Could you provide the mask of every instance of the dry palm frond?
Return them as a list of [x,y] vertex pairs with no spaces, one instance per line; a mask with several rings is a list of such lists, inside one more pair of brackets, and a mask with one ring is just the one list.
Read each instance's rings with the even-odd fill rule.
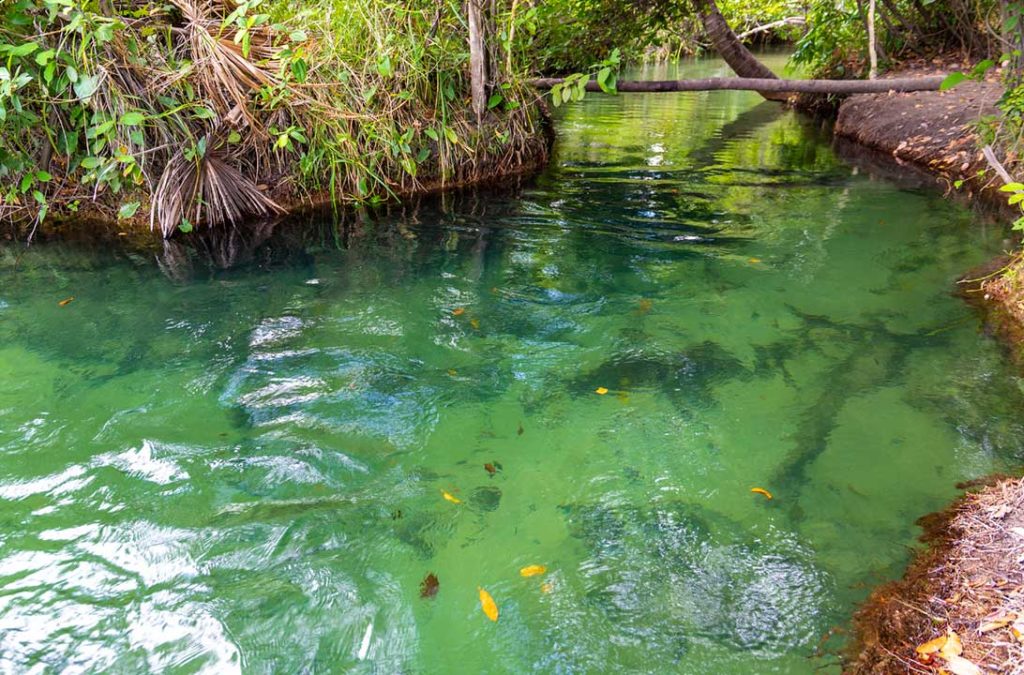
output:
[[[190,0],[172,0],[173,4],[180,10],[187,23],[186,32],[187,42],[193,61],[193,75],[190,79],[198,86],[218,114],[224,115],[237,106],[246,112],[245,121],[251,123],[253,119],[247,113],[247,105],[252,90],[277,81],[272,74],[243,55],[242,48],[220,34],[220,23],[209,19],[210,14],[208,9]],[[268,60],[273,54],[270,44],[270,35],[265,32],[259,34],[250,49],[250,56]]]
[[257,185],[215,153],[208,153],[203,157],[190,162],[180,151],[169,160],[154,194],[151,221],[151,227],[157,224],[166,239],[184,222],[217,226],[238,221],[245,217],[261,217],[284,212],[283,208],[260,191]]

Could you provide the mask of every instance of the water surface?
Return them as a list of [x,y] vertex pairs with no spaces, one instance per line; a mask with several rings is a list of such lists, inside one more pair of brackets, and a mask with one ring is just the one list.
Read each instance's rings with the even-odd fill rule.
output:
[[[0,670],[15,672],[656,672],[721,673],[834,671],[841,637],[826,639],[874,584],[900,575],[918,532],[912,521],[951,499],[957,481],[1019,464],[1024,455],[1021,388],[972,312],[951,294],[956,276],[999,250],[1002,236],[933,192],[900,188],[841,162],[820,127],[745,92],[594,97],[559,113],[556,161],[526,188],[464,195],[245,236],[171,246],[159,256],[68,244],[0,248]],[[486,587],[501,609],[496,625],[479,610],[477,586]],[[685,63],[685,75],[725,74],[720,62]],[[435,598],[420,598],[420,583],[429,572],[440,581]],[[545,564],[547,575],[522,579],[519,568]]]

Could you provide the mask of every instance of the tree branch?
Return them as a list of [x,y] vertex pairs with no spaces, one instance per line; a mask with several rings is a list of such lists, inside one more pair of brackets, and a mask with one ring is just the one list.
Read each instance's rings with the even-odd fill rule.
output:
[[[870,80],[840,80],[818,79],[799,80],[752,78],[706,78],[702,79],[649,81],[619,80],[616,84],[617,91],[625,93],[632,92],[666,92],[732,90],[748,90],[770,92],[790,92],[845,95],[849,94],[921,91],[937,91],[945,78],[941,76],[928,77],[902,78]],[[545,90],[563,82],[563,78],[539,78],[528,81],[535,88]],[[586,90],[592,92],[602,91],[597,82],[592,80],[586,83]]]

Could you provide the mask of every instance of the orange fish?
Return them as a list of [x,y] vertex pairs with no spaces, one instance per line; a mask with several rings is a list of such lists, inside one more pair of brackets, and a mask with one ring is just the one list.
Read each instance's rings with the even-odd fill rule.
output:
[[75,299],[74,296],[72,296],[58,302],[59,307],[65,307]]
[[759,487],[755,487],[750,490],[752,493],[756,493],[760,494],[764,496],[769,500],[773,499],[772,494],[768,491],[764,489]]

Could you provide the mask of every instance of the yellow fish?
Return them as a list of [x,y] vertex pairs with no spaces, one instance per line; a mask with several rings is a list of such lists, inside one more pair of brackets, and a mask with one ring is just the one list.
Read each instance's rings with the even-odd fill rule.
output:
[[455,504],[460,504],[461,500],[456,497],[445,491],[442,491],[443,498],[448,501]]
[[543,574],[546,572],[546,567],[542,565],[530,565],[520,569],[520,573],[522,577],[530,577]]

